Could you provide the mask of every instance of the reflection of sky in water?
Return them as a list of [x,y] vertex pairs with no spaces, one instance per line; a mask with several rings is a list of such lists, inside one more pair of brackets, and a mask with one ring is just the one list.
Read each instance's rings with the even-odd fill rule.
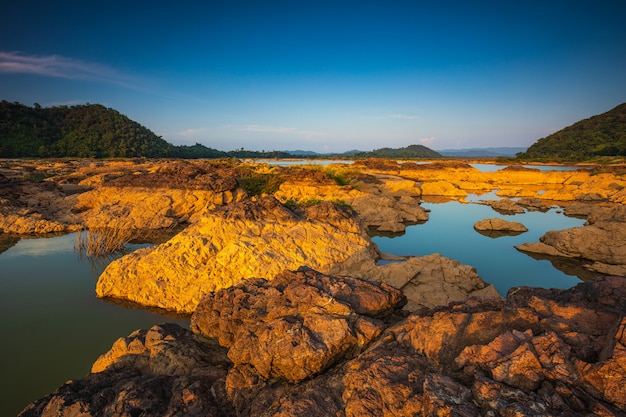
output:
[[[569,276],[553,267],[548,260],[536,260],[525,254],[516,250],[513,246],[528,242],[535,242],[549,230],[558,230],[582,225],[584,220],[565,216],[553,208],[548,213],[531,212],[515,215],[501,215],[488,206],[477,204],[464,204],[454,201],[442,204],[422,203],[423,207],[431,210],[429,219],[426,223],[408,227],[405,234],[397,237],[378,237],[372,238],[382,251],[399,255],[421,256],[436,253],[475,267],[479,275],[486,281],[495,285],[501,294],[505,295],[510,287],[525,285],[548,288],[568,288],[580,281],[577,277]],[[523,223],[530,231],[516,236],[506,236],[495,238],[485,236],[475,231],[472,225],[481,219],[496,217]]]
[[[561,166],[541,165],[522,165],[528,168],[537,169],[541,171],[567,171],[576,170],[576,167]],[[510,165],[483,164],[469,164],[473,167],[483,172],[494,172],[505,168]]]
[[65,235],[65,236],[50,238],[44,238],[22,239],[15,245],[2,254],[2,258],[4,259],[23,256],[43,256],[73,252],[73,247],[67,244],[67,240],[76,240],[76,234]]
[[95,283],[106,262],[94,270],[87,259],[80,260],[74,249],[76,233],[52,238],[23,239],[5,252],[0,253],[0,306],[1,326],[4,339],[13,342],[0,344],[0,357],[11,359],[2,364],[3,377],[0,381],[0,391],[13,393],[0,406],[0,415],[16,415],[27,403],[52,391],[71,378],[81,378],[88,373],[91,365],[100,355],[108,350],[117,338],[122,337],[139,328],[148,328],[154,324],[175,321],[143,310],[125,308],[99,300],[95,295]]

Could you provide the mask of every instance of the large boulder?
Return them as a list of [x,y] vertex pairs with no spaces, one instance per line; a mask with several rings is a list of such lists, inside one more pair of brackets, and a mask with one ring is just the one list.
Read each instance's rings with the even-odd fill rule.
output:
[[357,265],[347,263],[333,267],[332,272],[336,274],[349,275],[377,282],[383,282],[403,291],[408,300],[404,310],[415,311],[424,307],[431,308],[465,300],[470,297],[501,297],[496,288],[482,279],[477,273],[476,268],[436,253],[420,257],[397,257],[384,263],[377,262],[371,258],[363,260]]
[[298,382],[316,375],[339,361],[356,355],[368,346],[386,328],[381,318],[403,305],[405,300],[401,292],[385,284],[377,284],[348,277],[340,278],[323,274],[306,267],[294,272],[285,271],[269,281],[263,279],[249,280],[244,284],[209,294],[202,300],[192,317],[191,330],[209,337],[217,338],[222,345],[230,348],[228,355],[235,365],[229,374],[229,391],[247,388],[243,382],[252,380],[250,372],[265,379],[280,378],[293,382]]
[[[399,294],[386,287],[348,278],[330,277],[307,269],[277,277],[275,281],[255,280],[216,293],[206,298],[194,321],[194,329],[221,340],[222,350],[210,339],[172,325],[153,327],[117,341],[110,352],[102,356],[86,379],[67,382],[55,392],[29,405],[19,417],[120,416],[197,416],[384,416],[483,415],[487,416],[584,415],[623,416],[626,412],[626,278],[613,277],[582,283],[569,290],[526,288],[513,288],[505,299],[473,299],[433,309],[425,309],[407,316],[394,313]],[[310,372],[300,376],[302,366]],[[326,360],[311,368],[323,356]],[[377,331],[363,333],[363,328]]]
[[233,285],[242,280],[253,277],[270,279],[283,270],[307,266],[325,272],[338,264],[349,261],[353,258],[374,258],[376,252],[364,229],[349,210],[325,202],[295,212],[282,205],[274,197],[268,196],[255,201],[248,200],[222,207],[209,212],[166,243],[153,247],[138,250],[111,263],[101,275],[96,286],[96,296],[126,299],[147,306],[158,307],[183,313],[192,313],[204,294]]
[[[578,227],[555,231],[549,231],[540,238],[540,242],[530,242],[515,246],[518,250],[530,253],[543,254],[551,256],[570,258],[577,258],[590,262],[587,267],[591,270],[606,274],[626,275],[626,223],[619,218],[607,218],[608,213],[594,212],[602,219],[593,223]],[[618,210],[612,214],[622,212]]]

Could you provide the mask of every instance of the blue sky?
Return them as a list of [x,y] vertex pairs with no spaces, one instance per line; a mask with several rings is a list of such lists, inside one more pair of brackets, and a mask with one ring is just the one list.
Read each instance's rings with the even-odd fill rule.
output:
[[268,1],[143,2],[22,1],[4,5],[0,14],[0,99],[44,106],[100,103],[119,111],[175,144],[201,144],[218,149],[285,150],[305,149],[320,152],[338,152],[424,144],[434,149],[505,146],[529,146],[536,140],[584,118],[604,112],[626,101],[626,2],[552,1],[497,2],[475,1]]

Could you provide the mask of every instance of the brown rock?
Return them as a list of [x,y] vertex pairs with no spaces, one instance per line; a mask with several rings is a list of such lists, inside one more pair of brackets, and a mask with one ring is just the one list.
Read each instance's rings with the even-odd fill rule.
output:
[[192,330],[210,337],[217,337],[222,345],[230,347],[229,357],[237,366],[252,367],[263,379],[280,378],[295,382],[314,376],[342,358],[354,356],[378,336],[384,327],[382,322],[373,318],[389,314],[391,310],[402,306],[403,298],[400,292],[384,284],[375,284],[348,277],[339,279],[308,269],[301,269],[296,272],[285,272],[275,277],[272,281],[255,280],[208,295],[202,300],[192,318]]
[[504,232],[523,233],[529,230],[521,223],[508,221],[500,218],[486,218],[475,223],[474,228],[479,231],[497,231]]
[[540,242],[523,244],[515,247],[521,251],[535,253],[572,258],[577,258],[592,261],[587,268],[604,273],[615,273],[619,274],[626,269],[626,222],[616,220],[600,220],[584,226],[555,231],[549,231],[540,238]]
[[493,285],[486,283],[477,273],[475,268],[443,256],[439,254],[432,254],[427,256],[402,258],[379,266],[370,258],[363,260],[359,265],[347,264],[334,268],[332,272],[337,274],[350,275],[373,281],[386,283],[403,291],[408,300],[405,310],[414,311],[426,307],[430,308],[464,300],[470,297],[501,297]]
[[[406,317],[392,313],[396,291],[352,278],[333,277],[305,270],[295,273],[286,273],[272,281],[251,280],[207,297],[194,325],[226,339],[230,357],[233,349],[243,351],[239,341],[267,341],[275,356],[258,362],[257,356],[265,354],[259,345],[249,346],[244,363],[232,365],[211,341],[176,327],[159,327],[136,333],[115,343],[113,350],[99,360],[94,372],[81,381],[71,381],[52,394],[28,406],[22,416],[162,415],[330,416],[525,415],[587,415],[620,416],[626,415],[626,278],[611,277],[583,283],[569,290],[547,290],[523,287],[512,289],[506,299],[474,299],[434,309],[423,309]],[[347,341],[341,348],[350,354],[339,355],[319,371],[300,381],[300,368],[288,373],[285,360],[296,366],[309,366],[306,357],[319,358],[327,345],[337,346],[339,340]],[[354,326],[359,320],[387,328],[377,337],[372,333],[367,349],[355,342],[356,326],[351,329],[352,338],[344,339],[345,329],[337,319]],[[265,369],[270,378],[264,377],[256,368]],[[304,345],[281,342],[281,337]],[[276,324],[273,336],[268,326]]]
[[136,332],[115,342],[113,349],[98,359],[89,375],[83,379],[69,381],[49,395],[29,405],[20,413],[20,417],[43,416],[80,416],[85,417],[116,416],[129,417],[141,415],[162,416],[184,415],[189,416],[217,416],[224,417],[235,416],[235,410],[227,399],[224,383],[229,363],[224,349],[207,340],[203,340],[174,324],[165,324]]

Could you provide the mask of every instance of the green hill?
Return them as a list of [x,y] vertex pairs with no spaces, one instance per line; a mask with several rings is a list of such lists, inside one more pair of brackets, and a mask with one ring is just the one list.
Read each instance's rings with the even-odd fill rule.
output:
[[538,140],[523,153],[519,153],[518,157],[525,159],[553,158],[575,160],[583,160],[601,156],[626,156],[626,102],[607,112],[580,121],[553,134]]
[[440,158],[443,156],[435,151],[423,145],[411,145],[401,148],[384,148],[376,149],[370,152],[362,152],[351,155],[351,157],[362,158],[378,158],[401,159],[432,158]]
[[70,106],[63,106],[44,108],[38,105],[30,107],[17,103],[2,101],[0,105],[0,157],[94,157],[98,158],[111,157],[151,157],[174,156],[176,148],[143,126],[114,110],[97,104]]

